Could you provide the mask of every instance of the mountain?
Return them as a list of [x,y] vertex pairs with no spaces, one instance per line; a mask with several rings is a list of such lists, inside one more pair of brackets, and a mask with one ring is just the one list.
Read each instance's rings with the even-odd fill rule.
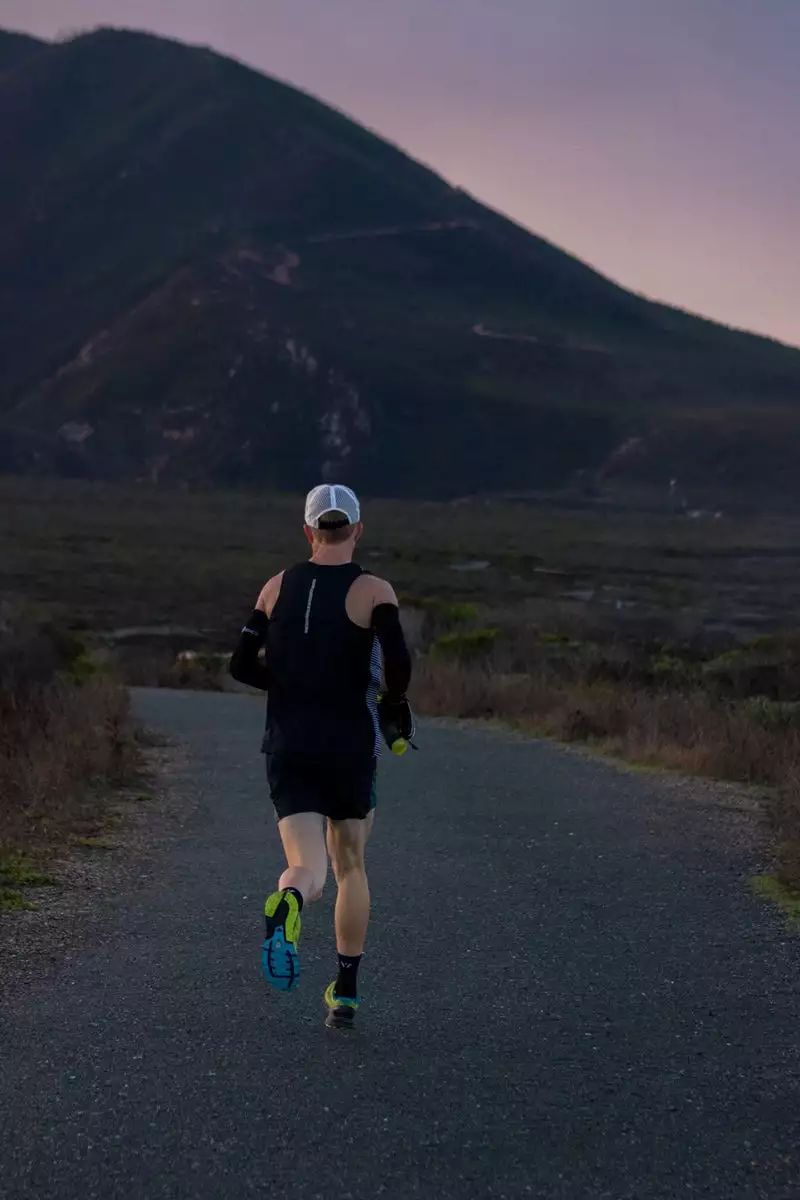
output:
[[45,48],[47,43],[38,39],[25,34],[8,31],[0,30],[0,72],[10,69],[18,65],[33,54]]
[[209,51],[139,33],[104,29],[50,46],[9,35],[0,36],[0,149],[5,173],[0,205],[0,469],[300,489],[321,477],[345,476],[370,493],[440,497],[478,491],[558,488],[578,479],[589,490],[625,481],[662,488],[674,474],[696,493],[800,494],[800,351],[734,331],[630,293],[547,242],[478,203],[388,143],[308,95]]

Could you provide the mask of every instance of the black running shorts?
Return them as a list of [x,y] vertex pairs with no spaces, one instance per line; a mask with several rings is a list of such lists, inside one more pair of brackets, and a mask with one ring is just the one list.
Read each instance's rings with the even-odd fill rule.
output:
[[287,816],[308,812],[319,813],[332,820],[365,819],[376,805],[376,757],[356,754],[323,754],[280,752],[266,754],[267,780],[278,821]]

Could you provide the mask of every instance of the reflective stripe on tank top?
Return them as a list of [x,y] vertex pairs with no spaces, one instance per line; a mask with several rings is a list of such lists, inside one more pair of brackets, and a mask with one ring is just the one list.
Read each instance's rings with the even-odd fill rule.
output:
[[310,617],[313,599],[317,581],[316,576],[312,580],[309,590],[305,615],[304,632],[307,636],[309,632]]

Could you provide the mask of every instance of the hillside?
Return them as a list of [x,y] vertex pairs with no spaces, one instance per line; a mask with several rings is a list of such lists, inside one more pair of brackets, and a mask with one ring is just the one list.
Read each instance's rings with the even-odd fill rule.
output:
[[47,43],[25,34],[0,30],[0,72],[5,71],[17,66],[33,54],[38,52],[46,47]]
[[684,485],[713,495],[742,487],[754,497],[800,490],[795,466],[800,448],[800,352],[693,317],[634,295],[483,206],[352,121],[306,95],[214,53],[142,34],[102,30],[54,45],[0,36],[0,144],[5,176],[0,208],[0,469],[297,489],[321,476],[343,474],[370,492],[426,496],[489,490],[556,488],[578,478],[589,488],[622,479],[661,488],[676,473]]

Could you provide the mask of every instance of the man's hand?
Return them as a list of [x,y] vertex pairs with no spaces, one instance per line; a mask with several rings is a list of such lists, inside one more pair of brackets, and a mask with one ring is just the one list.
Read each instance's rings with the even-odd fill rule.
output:
[[404,696],[398,699],[385,695],[380,698],[378,705],[379,724],[384,737],[390,747],[399,737],[409,741],[413,738],[415,731],[415,726],[413,714],[408,701]]

